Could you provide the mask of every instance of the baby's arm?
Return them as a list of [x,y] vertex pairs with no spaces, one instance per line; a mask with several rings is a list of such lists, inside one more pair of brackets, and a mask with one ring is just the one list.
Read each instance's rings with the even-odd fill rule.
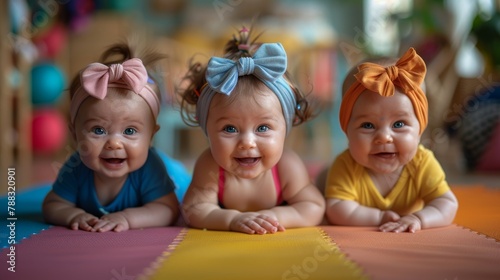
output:
[[344,200],[333,198],[328,198],[326,204],[326,214],[328,221],[332,224],[350,226],[377,226],[383,223],[397,220],[400,218],[398,214],[392,211],[385,211],[375,208],[364,206],[355,201],[349,200]]
[[383,231],[402,232],[406,231],[413,232],[421,229],[445,226],[449,225],[452,223],[458,208],[458,201],[450,189],[449,191],[437,198],[431,201],[421,210],[404,217],[397,221],[384,224],[379,228]]
[[313,185],[306,168],[299,156],[294,152],[290,150],[285,150],[278,165],[279,174],[283,192],[283,198],[287,203],[287,205],[273,207],[272,209],[259,211],[261,213],[276,217],[282,227],[288,228],[312,226],[318,225],[323,220],[325,209],[325,199],[316,186]]
[[217,193],[214,187],[202,187],[194,182],[190,186],[185,196],[183,204],[183,215],[186,221],[190,226],[201,229],[220,230],[228,230],[252,234],[261,234],[272,233],[284,230],[279,224],[277,220],[269,216],[255,212],[243,212],[233,209],[222,209],[217,202]]
[[47,222],[55,225],[68,226],[72,229],[75,230],[81,229],[87,231],[95,231],[93,227],[99,219],[93,215],[87,213],[82,209],[77,207],[72,203],[62,198],[51,190],[45,198],[42,206],[42,210],[44,218]]
[[101,218],[93,227],[94,231],[104,232],[112,230],[116,232],[124,231],[130,229],[134,229],[150,227],[156,227],[167,226],[171,224],[175,221],[179,214],[178,203],[175,193],[172,192],[140,207],[128,208],[122,211],[112,213],[102,216]]

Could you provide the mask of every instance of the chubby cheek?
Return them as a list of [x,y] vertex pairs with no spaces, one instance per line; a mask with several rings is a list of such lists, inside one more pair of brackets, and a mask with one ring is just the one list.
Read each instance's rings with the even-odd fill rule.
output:
[[368,153],[371,147],[371,139],[366,139],[362,137],[349,137],[348,140],[348,148],[353,151],[359,154]]
[[401,156],[402,154],[402,158],[401,160],[408,162],[414,157],[418,149],[418,148],[420,141],[420,137],[418,136],[409,136],[403,141],[399,141],[400,145],[397,147],[400,152]]
[[142,154],[133,158],[129,157],[129,159],[131,159],[128,163],[130,170],[130,171],[134,171],[138,169],[144,165],[147,159],[147,151]]
[[125,147],[127,154],[129,157],[133,157],[139,159],[144,160],[147,158],[149,149],[150,146],[145,143],[146,144],[135,146],[137,147],[131,147],[128,149]]
[[369,141],[363,141],[359,138],[355,138],[357,139],[349,139],[348,146],[349,151],[353,159],[357,162],[363,165],[368,164],[369,160],[370,147]]
[[349,145],[349,151],[352,157],[355,161],[359,163],[363,163],[367,162],[367,157],[368,153],[361,150],[360,147],[354,146]]
[[94,157],[98,157],[98,155],[101,149],[100,148],[100,143],[93,141],[92,141],[85,139],[78,139],[77,144],[77,150],[80,154],[80,157],[88,159],[89,158]]
[[267,159],[278,162],[281,157],[283,153],[284,147],[284,143],[277,139],[275,140],[277,141],[273,140],[271,141],[266,144],[259,147],[260,150],[262,155],[264,155],[264,160],[268,160]]
[[401,164],[407,164],[416,154],[418,146],[418,144],[414,145],[410,145],[410,143],[408,143],[408,144],[404,149],[400,149],[400,160]]
[[215,144],[217,145],[210,145],[210,149],[212,154],[212,156],[216,162],[220,165],[226,166],[225,165],[225,163],[230,162],[232,158],[231,155],[233,150],[229,148],[229,145],[224,145],[218,144],[220,145]]
[[99,155],[95,153],[95,150],[91,150],[83,149],[84,150],[79,150],[80,158],[81,161],[84,165],[93,170],[97,170],[98,169],[100,164],[99,159],[100,161]]

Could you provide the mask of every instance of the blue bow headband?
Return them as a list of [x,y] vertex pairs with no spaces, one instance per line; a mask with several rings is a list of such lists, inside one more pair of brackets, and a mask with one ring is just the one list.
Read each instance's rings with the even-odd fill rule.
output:
[[287,58],[286,53],[283,47],[280,43],[274,43],[270,44],[262,44],[252,57],[243,57],[236,61],[224,58],[216,57],[212,57],[207,66],[206,76],[207,84],[202,90],[196,106],[196,115],[199,125],[207,135],[206,125],[209,107],[214,94],[219,93],[229,96],[237,84],[239,76],[250,75],[254,75],[276,94],[281,105],[287,128],[287,133],[290,131],[294,121],[296,102],[294,93],[283,77],[287,67]]

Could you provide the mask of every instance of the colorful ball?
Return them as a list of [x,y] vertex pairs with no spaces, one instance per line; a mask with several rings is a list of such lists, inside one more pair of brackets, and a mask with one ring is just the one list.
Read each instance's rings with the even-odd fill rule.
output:
[[42,63],[34,66],[31,70],[31,91],[32,103],[35,105],[48,105],[56,103],[60,98],[64,89],[65,85],[65,77],[63,73],[56,65],[49,63]]
[[35,154],[51,154],[61,149],[66,142],[67,130],[66,121],[56,109],[46,108],[35,110],[32,117],[32,149]]
[[38,37],[34,38],[33,41],[36,46],[41,57],[48,58],[55,58],[66,45],[67,37],[67,31],[65,27],[61,24],[55,24],[54,26]]

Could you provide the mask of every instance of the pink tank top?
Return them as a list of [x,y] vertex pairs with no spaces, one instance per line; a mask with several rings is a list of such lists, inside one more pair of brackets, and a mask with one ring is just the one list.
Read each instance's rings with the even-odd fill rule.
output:
[[[283,202],[281,185],[279,177],[277,165],[272,168],[272,173],[275,187],[277,196],[277,200],[276,205],[281,205]],[[218,194],[219,205],[223,208],[223,197],[224,193],[225,177],[225,172],[224,170],[221,166],[219,169]]]

